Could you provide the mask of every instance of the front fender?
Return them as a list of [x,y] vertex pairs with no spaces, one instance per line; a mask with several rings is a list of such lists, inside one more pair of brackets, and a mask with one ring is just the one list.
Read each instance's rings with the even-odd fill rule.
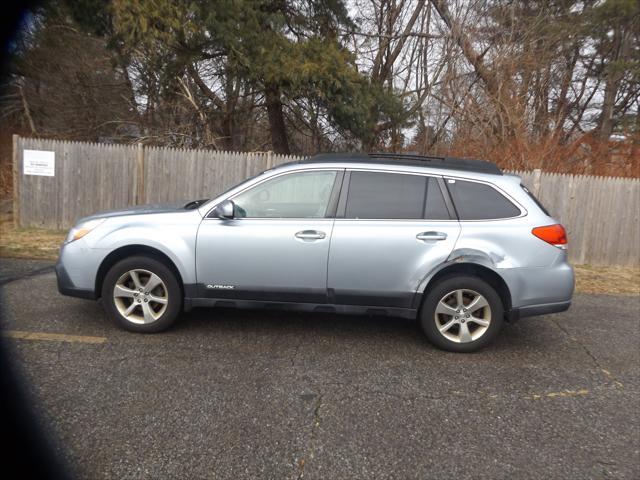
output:
[[137,225],[124,225],[97,239],[90,248],[109,251],[109,253],[123,247],[138,246],[150,247],[161,252],[169,258],[174,264],[181,276],[183,283],[188,284],[196,283],[195,268],[195,246],[197,226],[185,227],[162,225],[162,228],[158,227]]

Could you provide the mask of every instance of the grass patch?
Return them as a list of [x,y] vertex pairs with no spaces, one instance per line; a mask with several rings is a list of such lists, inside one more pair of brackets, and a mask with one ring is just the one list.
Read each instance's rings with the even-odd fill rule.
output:
[[580,293],[599,293],[640,295],[640,266],[623,267],[619,266],[604,266],[574,265],[576,276],[576,291]]
[[[0,225],[1,229],[0,242],[0,256],[37,259],[56,260],[61,246],[66,236],[66,232],[32,228],[18,229],[14,227],[10,217],[3,216]],[[598,266],[576,265],[576,293],[599,293],[640,295],[640,267]]]
[[16,229],[13,224],[10,218],[5,217],[0,220],[0,257],[9,257],[39,259],[53,260],[57,259],[60,248],[64,241],[67,232],[44,229],[32,228],[26,228]]

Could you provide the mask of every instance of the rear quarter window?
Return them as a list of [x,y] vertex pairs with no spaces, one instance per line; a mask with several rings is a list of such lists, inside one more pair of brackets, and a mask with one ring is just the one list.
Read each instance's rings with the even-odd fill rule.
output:
[[521,210],[497,190],[488,184],[452,179],[447,179],[446,183],[450,193],[460,220],[485,220],[510,218],[520,216]]
[[550,216],[549,212],[547,210],[544,206],[537,198],[525,185],[521,184],[521,187],[528,195],[534,202],[543,212],[545,215]]

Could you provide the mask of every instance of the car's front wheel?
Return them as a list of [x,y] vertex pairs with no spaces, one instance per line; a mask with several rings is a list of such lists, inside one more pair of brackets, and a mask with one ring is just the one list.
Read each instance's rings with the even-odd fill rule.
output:
[[460,276],[445,279],[434,286],[427,294],[421,311],[420,320],[423,331],[431,342],[436,346],[442,349],[455,352],[469,352],[477,350],[489,344],[498,333],[503,323],[503,307],[501,299],[492,286],[480,278],[468,276]]
[[130,331],[145,333],[155,333],[166,329],[174,323],[181,309],[182,303],[182,295],[179,283],[172,271],[163,263],[153,258],[142,256],[133,256],[122,260],[115,264],[108,272],[103,280],[102,297],[104,305],[109,315],[118,326]]

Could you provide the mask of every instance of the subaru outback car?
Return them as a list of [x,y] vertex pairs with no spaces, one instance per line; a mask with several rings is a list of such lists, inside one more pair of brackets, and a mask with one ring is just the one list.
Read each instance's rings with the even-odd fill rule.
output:
[[574,273],[567,260],[565,228],[552,218],[515,175],[505,175],[494,163],[461,159],[383,154],[326,154],[275,167],[247,180],[215,198],[178,207],[144,206],[85,217],[69,232],[56,267],[59,292],[63,294],[102,301],[110,317],[122,328],[136,332],[158,332],[172,325],[182,311],[201,306],[255,308],[271,306],[289,310],[384,315],[418,319],[427,338],[439,348],[466,353],[487,345],[498,333],[504,321],[568,310],[574,287]]

